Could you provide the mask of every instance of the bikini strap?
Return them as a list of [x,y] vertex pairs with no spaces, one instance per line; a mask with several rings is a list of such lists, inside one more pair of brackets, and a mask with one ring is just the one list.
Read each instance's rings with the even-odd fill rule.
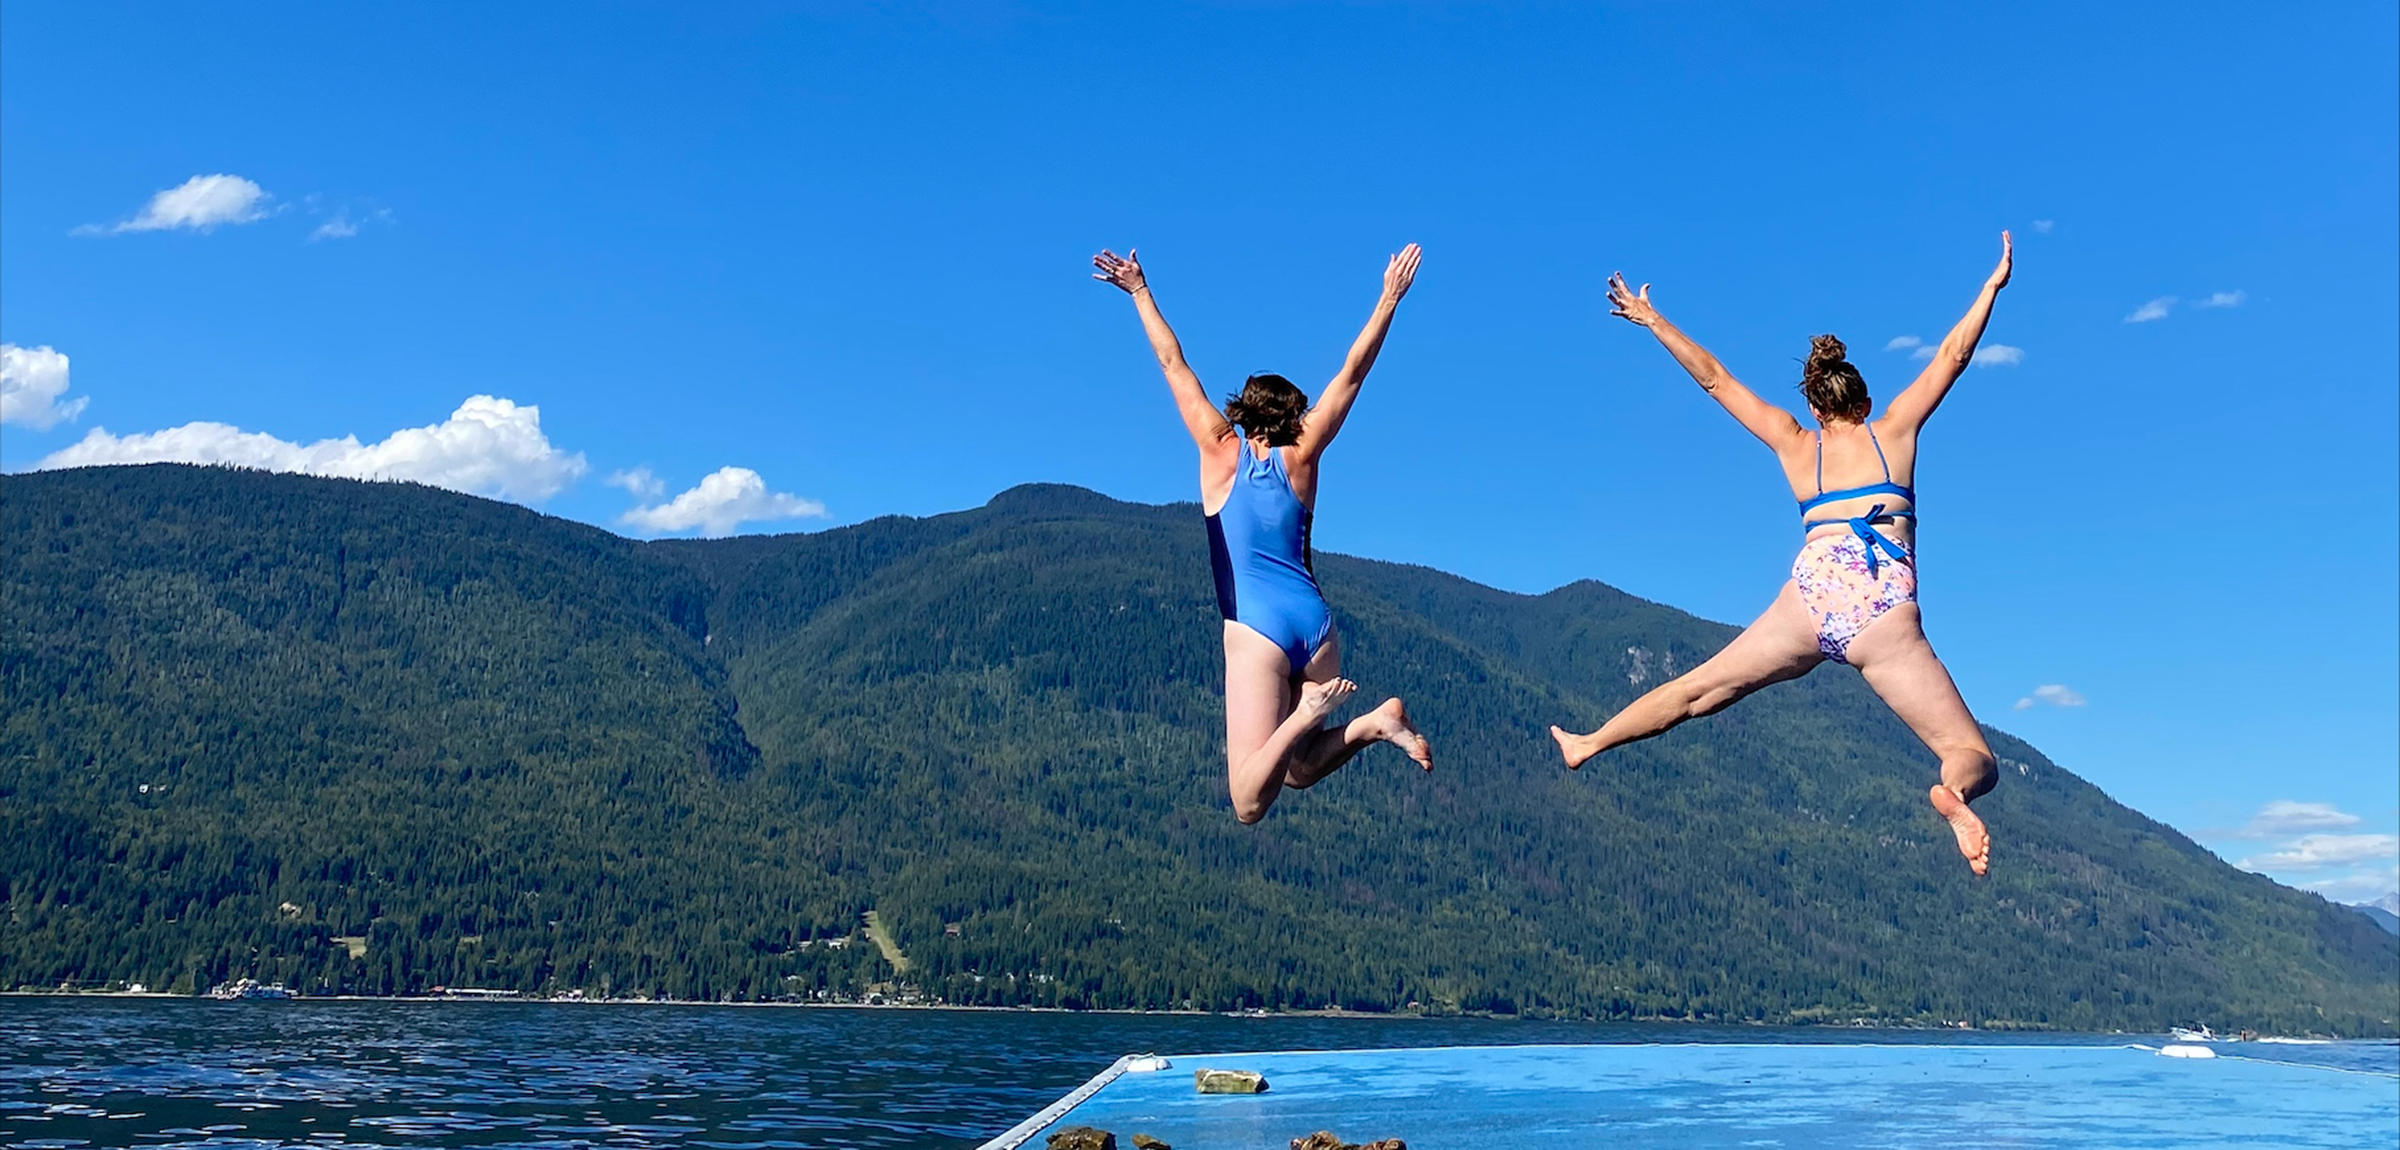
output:
[[1821,496],[1825,490],[1822,478],[1822,430],[1818,429],[1814,432],[1816,448],[1816,491]]
[[[1871,422],[1864,425],[1877,454],[1884,476],[1884,481],[1887,485],[1893,481],[1887,458],[1881,448],[1879,439],[1873,431]],[[1820,473],[1819,486],[1822,491],[1821,472],[1821,440],[1820,442]]]

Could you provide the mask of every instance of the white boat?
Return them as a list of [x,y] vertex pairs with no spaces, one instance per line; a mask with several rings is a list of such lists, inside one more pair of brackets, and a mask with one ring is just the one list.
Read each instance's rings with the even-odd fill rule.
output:
[[2177,1027],[2170,1028],[2170,1036],[2179,1042],[2217,1042],[2226,1040],[2203,1024],[2196,1029]]
[[208,993],[209,998],[219,1000],[266,999],[291,999],[295,997],[293,992],[281,984],[262,984],[247,977],[233,981],[219,984]]

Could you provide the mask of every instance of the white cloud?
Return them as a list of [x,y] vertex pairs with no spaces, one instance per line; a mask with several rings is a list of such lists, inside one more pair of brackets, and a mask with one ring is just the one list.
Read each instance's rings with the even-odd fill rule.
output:
[[[769,491],[762,477],[751,469],[727,466],[701,480],[699,484],[663,504],[639,506],[623,514],[619,522],[655,535],[696,530],[711,537],[731,534],[741,523],[807,517],[823,517],[827,511],[821,502]],[[645,469],[624,474],[624,486],[650,479]]]
[[2297,837],[2271,853],[2241,860],[2236,865],[2244,869],[2316,870],[2348,866],[2400,856],[2400,836],[2385,834],[2308,834]]
[[2069,687],[2058,684],[2045,684],[2036,687],[2029,696],[2020,698],[2015,704],[2015,709],[2022,710],[2031,708],[2042,702],[2063,707],[2081,707],[2087,704],[2086,698]]
[[2359,825],[2364,820],[2329,803],[2275,799],[2263,805],[2244,827],[2226,833],[2237,839],[2275,840],[2267,852],[2242,858],[2234,864],[2243,869],[2265,873],[2303,889],[2313,891],[2337,901],[2358,902],[2400,888],[2400,835],[2370,833],[2339,833]]
[[604,481],[607,485],[622,488],[644,501],[655,500],[664,494],[665,484],[647,466],[639,466],[628,470],[620,470],[612,474]]
[[354,435],[305,445],[221,423],[197,422],[154,432],[117,436],[96,427],[84,439],[39,461],[37,470],[124,463],[177,462],[217,464],[327,476],[407,481],[522,502],[539,502],[556,494],[588,470],[583,454],[564,452],[550,443],[540,428],[538,407],[478,394],[467,399],[444,423],[398,431],[376,444],[362,444]]
[[74,230],[79,234],[94,234],[183,229],[206,232],[220,225],[250,223],[266,216],[265,203],[271,198],[258,184],[239,176],[218,174],[193,177],[181,185],[156,193],[137,215],[107,228],[91,224]]
[[2133,312],[2126,316],[2123,322],[2130,323],[2141,323],[2154,321],[2166,318],[2177,301],[2177,297],[2169,295],[2155,298],[2142,305]]
[[1972,357],[1970,365],[1980,367],[2015,366],[2023,362],[2024,352],[2022,348],[1995,343],[1980,346]]
[[1913,335],[1901,335],[1888,340],[1884,350],[1891,351],[1923,347],[1923,342],[1920,338]]
[[[349,207],[343,207],[335,211],[333,216],[313,229],[308,237],[311,242],[356,237],[367,224],[389,224],[394,217],[389,209],[382,207],[355,217]],[[308,208],[312,213],[318,210],[312,202]]]
[[[2013,366],[2022,362],[2025,353],[2022,348],[1995,343],[1980,346],[1971,358],[1971,365],[1980,367]],[[1938,347],[1915,341],[1914,337],[1902,337],[1887,344],[1887,350],[1896,350],[1902,347],[1913,347],[1912,360],[1930,360],[1938,354]]]
[[2310,831],[2336,830],[2355,826],[2361,822],[2360,817],[2340,810],[2332,804],[2277,799],[2266,803],[2240,832],[2244,838],[2270,838]]
[[86,396],[62,403],[58,400],[69,387],[69,357],[48,346],[27,348],[12,344],[0,344],[0,423],[15,423],[41,431],[77,417],[89,401]]
[[2214,292],[2206,296],[2186,301],[2177,296],[2170,295],[2157,297],[2147,302],[2125,317],[2125,323],[2142,323],[2165,319],[2179,302],[2195,309],[2222,309],[2238,307],[2247,301],[2246,291],[2235,289]]
[[2395,887],[2400,887],[2400,865],[2376,870],[2359,871],[2300,882],[2298,888],[2317,893],[2333,901],[2352,904],[2372,902],[2388,910]]
[[2050,234],[2054,229],[2056,221],[2049,219],[2036,219],[2031,222],[2032,230],[2039,234]]

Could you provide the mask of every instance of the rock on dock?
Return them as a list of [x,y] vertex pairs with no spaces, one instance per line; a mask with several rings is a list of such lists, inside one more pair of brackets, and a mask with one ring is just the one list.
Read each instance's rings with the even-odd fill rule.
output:
[[1255,1094],[1265,1092],[1268,1088],[1265,1078],[1257,1072],[1236,1070],[1199,1069],[1195,1071],[1195,1084],[1198,1091],[1205,1094]]

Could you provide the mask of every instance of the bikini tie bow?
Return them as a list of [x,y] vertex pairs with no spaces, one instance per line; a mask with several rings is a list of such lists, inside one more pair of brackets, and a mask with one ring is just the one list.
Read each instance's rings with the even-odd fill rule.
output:
[[1864,515],[1847,520],[1847,524],[1862,543],[1870,578],[1878,575],[1880,566],[1877,553],[1879,549],[1889,555],[1894,562],[1907,563],[1910,559],[1897,543],[1874,529],[1873,525],[1885,512],[1886,504],[1874,504]]

